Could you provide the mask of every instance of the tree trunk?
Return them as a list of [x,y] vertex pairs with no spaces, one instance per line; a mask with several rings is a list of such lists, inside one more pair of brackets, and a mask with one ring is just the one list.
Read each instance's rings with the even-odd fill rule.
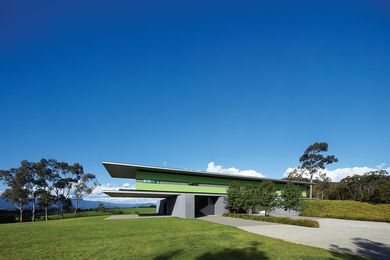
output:
[[63,208],[61,206],[60,211],[60,218],[63,219]]
[[74,212],[74,216],[76,217],[77,216],[78,202],[78,200],[80,199],[76,198],[76,206]]
[[22,222],[23,220],[23,209],[22,208],[18,209],[20,210],[19,222]]
[[46,206],[45,208],[45,221],[49,220],[48,219],[48,210]]
[[35,220],[35,197],[33,198],[32,209],[32,222],[36,221]]
[[310,194],[309,198],[312,199],[313,191],[313,181],[311,176],[310,181]]

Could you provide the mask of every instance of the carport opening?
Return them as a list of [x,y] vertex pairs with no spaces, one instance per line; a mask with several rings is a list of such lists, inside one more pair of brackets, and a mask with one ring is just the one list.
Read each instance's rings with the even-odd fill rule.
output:
[[215,213],[215,204],[217,200],[217,197],[203,196],[197,196],[199,195],[195,196],[195,217],[200,217],[208,215],[214,215]]
[[158,206],[157,213],[160,215],[172,215],[173,209],[176,203],[177,196],[174,196],[170,197],[160,200],[159,204],[158,202]]

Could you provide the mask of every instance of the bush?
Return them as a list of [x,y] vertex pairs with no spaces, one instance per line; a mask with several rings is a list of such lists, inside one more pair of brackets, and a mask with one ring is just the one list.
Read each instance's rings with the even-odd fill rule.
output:
[[292,210],[298,211],[300,207],[301,204],[302,194],[301,190],[299,186],[290,182],[288,184],[283,187],[281,194],[281,205],[284,209],[289,211]]
[[240,214],[230,213],[226,213],[222,216],[229,217],[239,218],[246,219],[260,221],[270,222],[277,223],[292,225],[308,227],[315,228],[319,228],[319,224],[317,221],[309,219],[294,219],[287,217],[264,216],[254,215]]
[[278,201],[275,189],[275,184],[270,181],[263,181],[258,185],[244,185],[234,182],[228,187],[227,194],[227,208],[236,213],[244,210],[250,214],[255,207],[261,211],[265,211],[266,215],[276,207],[278,203]]

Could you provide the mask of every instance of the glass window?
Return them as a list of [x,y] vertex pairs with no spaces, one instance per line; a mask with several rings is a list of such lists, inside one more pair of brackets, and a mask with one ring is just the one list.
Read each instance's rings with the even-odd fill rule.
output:
[[158,180],[143,180],[143,183],[160,183],[160,181]]

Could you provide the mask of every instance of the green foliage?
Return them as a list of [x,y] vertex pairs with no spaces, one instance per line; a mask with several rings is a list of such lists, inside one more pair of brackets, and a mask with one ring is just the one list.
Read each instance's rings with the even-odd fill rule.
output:
[[79,200],[80,200],[91,194],[94,189],[98,186],[98,183],[94,174],[88,173],[84,173],[83,169],[81,168],[79,172],[77,177],[77,181],[74,185],[74,196],[76,201],[75,210],[75,216],[77,213]]
[[[308,178],[312,182],[314,177],[317,177],[317,179],[323,179],[326,177],[325,173],[321,173],[321,170],[325,169],[325,166],[339,161],[334,155],[324,155],[323,153],[328,152],[328,144],[324,142],[317,143],[317,142],[308,147],[303,154],[299,159],[300,164],[299,169],[299,174]],[[312,198],[313,188],[314,187],[310,186],[310,193],[309,197]]]
[[319,228],[319,224],[317,221],[309,219],[294,219],[287,217],[264,216],[256,215],[236,214],[234,213],[227,213],[223,215],[226,217],[230,217],[247,219],[252,220],[269,222],[285,224],[300,226],[308,227]]
[[1,197],[8,200],[12,202],[19,211],[19,221],[22,222],[23,220],[23,213],[24,207],[29,201],[29,195],[30,193],[29,186],[31,179],[31,169],[30,164],[26,161],[22,161],[20,168],[12,168],[9,170],[4,170],[0,171],[0,180],[7,185],[7,189],[1,194]]
[[316,173],[319,169],[324,169],[326,165],[334,163],[338,161],[338,159],[333,155],[326,155],[328,156],[323,155],[323,153],[328,151],[328,144],[324,142],[318,143],[316,142],[308,147],[303,154],[299,159],[299,161],[301,164],[300,168],[307,170],[310,174]]
[[104,212],[105,211],[105,207],[103,203],[98,203],[100,204],[96,207],[95,211],[100,212]]
[[388,172],[384,170],[377,170],[375,171],[371,171],[362,175],[347,176],[338,183],[333,186],[329,196],[330,199],[353,200],[365,202],[380,203],[390,203],[390,176]]
[[281,207],[282,205],[285,210],[299,210],[301,202],[302,197],[302,193],[299,186],[289,182],[288,184],[283,187],[281,194]]
[[241,190],[241,186],[236,182],[234,182],[228,187],[227,192],[227,197],[226,202],[227,206],[230,210],[234,212],[238,212],[241,208],[240,202]]
[[240,191],[241,193],[239,199],[239,207],[245,210],[246,212],[251,213],[253,208],[254,207],[256,203],[255,198],[255,187],[251,185],[242,185]]
[[76,163],[72,165],[52,159],[48,160],[42,158],[39,162],[35,162],[22,161],[20,167],[7,170],[0,170],[0,181],[6,184],[7,188],[2,197],[12,201],[20,211],[20,221],[22,221],[24,207],[30,200],[32,203],[32,221],[35,221],[35,206],[36,202],[45,209],[45,215],[47,220],[48,208],[55,202],[60,210],[60,215],[63,216],[65,210],[69,210],[72,206],[70,198],[72,187],[75,191],[76,204],[81,199],[90,194],[97,184],[95,175],[89,173],[85,174],[83,168],[80,164]]
[[55,221],[17,224],[1,224],[0,258],[5,259],[227,259],[345,259],[345,255],[339,254],[322,249],[298,244],[254,234],[232,227],[195,219],[164,218],[148,219],[137,219],[114,221],[104,221],[105,216],[67,219],[66,221]]
[[300,215],[303,216],[318,217],[322,217],[344,219],[358,220],[369,221],[375,221],[390,222],[390,204],[372,204],[364,202],[351,201],[331,200],[304,200],[302,203],[301,211]]
[[227,194],[227,207],[233,212],[239,212],[243,210],[251,214],[252,209],[256,207],[260,210],[264,210],[267,214],[274,209],[277,205],[277,197],[274,183],[270,181],[264,181],[258,185],[242,185],[237,183],[233,183],[228,187]]
[[260,211],[265,211],[265,215],[269,215],[270,212],[278,205],[277,196],[275,188],[275,184],[271,181],[264,181],[254,188],[254,192],[253,193],[254,195],[253,206],[258,206]]

